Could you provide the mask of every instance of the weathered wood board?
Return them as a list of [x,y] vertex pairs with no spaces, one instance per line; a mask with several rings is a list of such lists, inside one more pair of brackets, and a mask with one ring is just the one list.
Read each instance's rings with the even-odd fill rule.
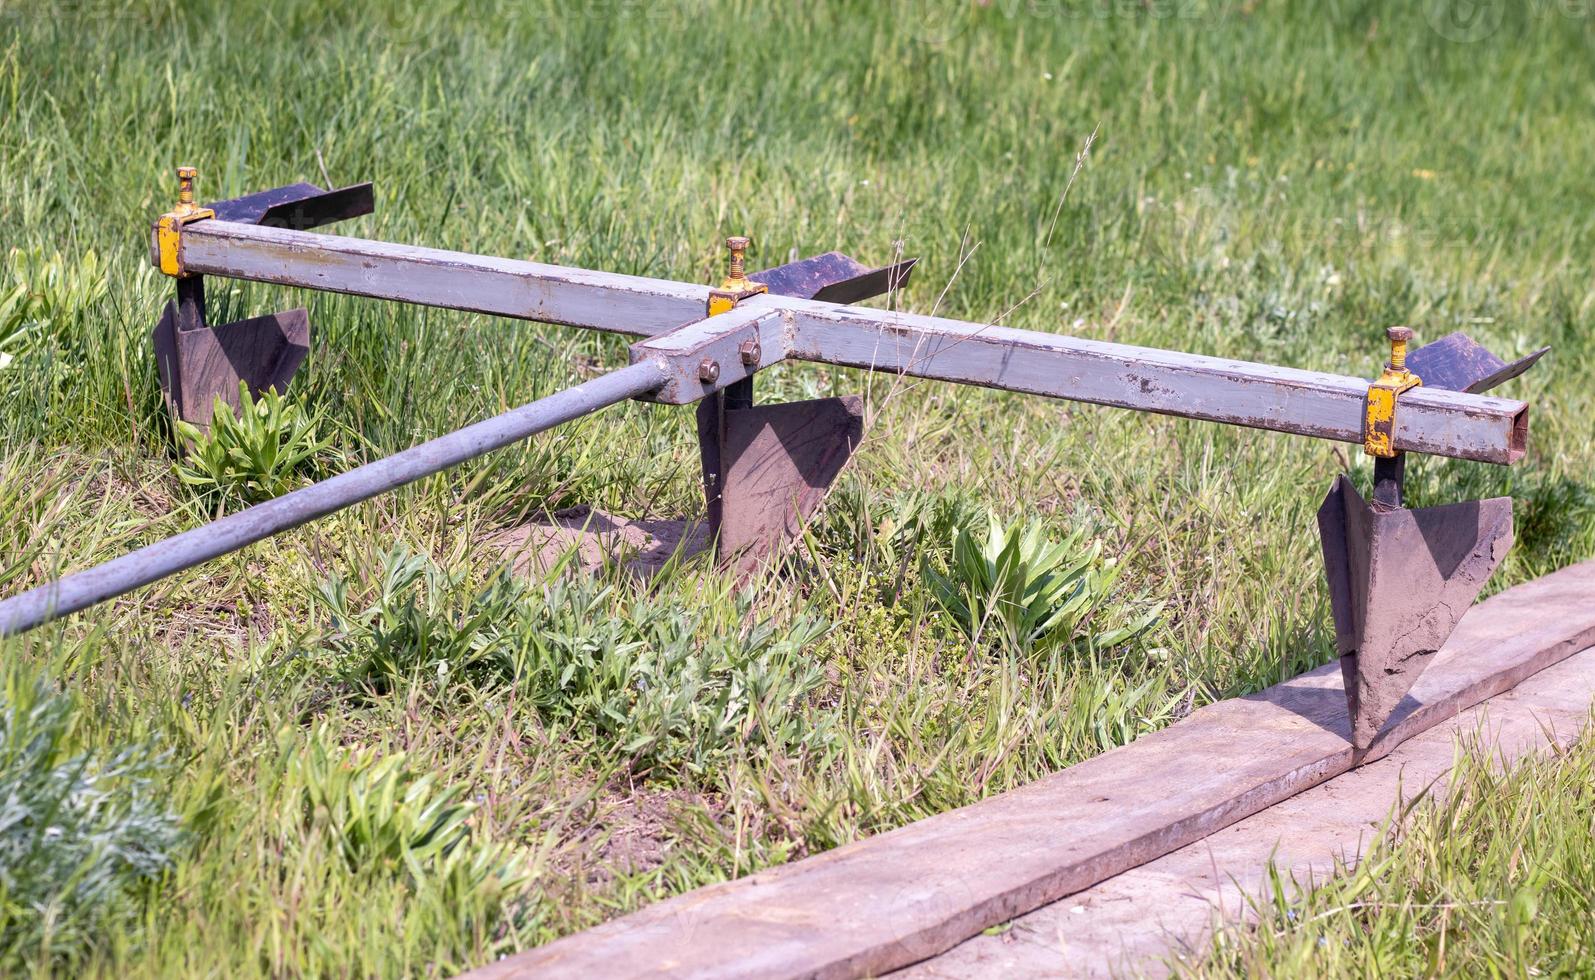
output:
[[[692,892],[473,972],[474,977],[854,977],[884,973],[939,953],[977,933],[1169,853],[1351,768],[1353,759],[1339,664],[1332,664],[1255,695],[1205,707],[1172,727],[1014,791],[798,862]],[[1595,643],[1595,562],[1586,562],[1499,594],[1471,609],[1366,757],[1381,758],[1401,742]]]
[[1020,917],[999,935],[978,935],[940,955],[889,975],[895,980],[943,980],[992,977],[1019,980],[1061,977],[1163,976],[1175,962],[1194,963],[1206,955],[1213,929],[1251,920],[1252,903],[1272,897],[1271,861],[1290,894],[1332,874],[1338,861],[1354,863],[1378,836],[1399,801],[1410,801],[1427,792],[1445,793],[1459,741],[1484,751],[1505,766],[1533,753],[1571,744],[1589,724],[1595,697],[1595,649],[1587,649],[1396,747],[1386,758],[1343,774],[1179,850]]

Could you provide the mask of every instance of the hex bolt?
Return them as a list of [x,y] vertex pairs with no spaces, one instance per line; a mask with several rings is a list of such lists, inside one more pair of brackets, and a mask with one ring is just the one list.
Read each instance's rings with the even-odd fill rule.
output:
[[720,366],[716,360],[710,358],[706,358],[700,363],[699,370],[699,377],[702,382],[706,384],[712,384],[716,382],[720,375]]
[[757,339],[750,338],[742,342],[738,349],[742,363],[748,367],[755,367],[759,364],[762,352],[760,344]]
[[1395,326],[1387,329],[1386,333],[1391,345],[1390,367],[1396,370],[1404,370],[1408,346],[1415,332],[1406,326]]

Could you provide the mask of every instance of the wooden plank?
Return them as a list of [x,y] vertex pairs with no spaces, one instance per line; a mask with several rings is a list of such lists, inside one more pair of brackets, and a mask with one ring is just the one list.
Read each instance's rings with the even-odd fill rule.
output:
[[1020,917],[999,935],[977,935],[945,953],[889,975],[895,980],[946,980],[977,977],[1034,978],[1162,975],[1173,958],[1192,964],[1207,954],[1213,927],[1251,921],[1252,902],[1268,903],[1274,896],[1270,862],[1281,873],[1289,897],[1335,871],[1336,861],[1357,862],[1400,801],[1411,801],[1432,790],[1444,793],[1460,739],[1504,765],[1531,755],[1571,745],[1589,724],[1595,697],[1595,649],[1588,649],[1548,668],[1518,685],[1401,744],[1385,758],[1345,773],[1181,849]]
[[[1207,706],[1174,726],[1014,791],[788,865],[689,893],[476,971],[475,977],[855,977],[882,973],[929,957],[983,930],[1177,849],[1353,767],[1339,664],[1332,664],[1252,696]],[[1595,642],[1595,562],[1587,562],[1499,594],[1470,610],[1366,758],[1375,760],[1403,741]]]
[[[794,322],[792,358],[878,370],[1360,444],[1367,379],[896,312],[859,308],[766,294],[746,301],[747,308],[784,311]],[[203,221],[183,227],[181,263],[191,273],[255,280],[638,335],[654,335],[703,318],[709,287],[476,255],[219,221]],[[1504,464],[1522,457],[1527,435],[1527,407],[1524,402],[1422,387],[1402,395],[1394,436],[1397,449]]]

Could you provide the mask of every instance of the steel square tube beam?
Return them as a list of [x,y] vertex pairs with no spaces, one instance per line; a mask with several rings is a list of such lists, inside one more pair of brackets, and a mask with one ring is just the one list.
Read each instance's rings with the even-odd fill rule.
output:
[[259,281],[465,311],[636,335],[653,335],[704,317],[710,289],[706,286],[310,232],[210,220],[183,227],[179,262],[186,273]]
[[[1143,411],[1361,444],[1367,379],[899,312],[856,308],[782,298],[775,302],[793,318],[793,357]],[[1502,464],[1513,463],[1525,453],[1528,408],[1524,402],[1420,387],[1401,394],[1394,441],[1399,450]]]
[[[792,358],[924,377],[1360,444],[1367,379],[947,319],[767,295],[744,301],[789,316],[795,336]],[[181,262],[187,272],[297,286],[649,337],[702,318],[710,289],[704,286],[367,240],[213,221],[190,224],[182,231]],[[1502,464],[1521,458],[1528,433],[1525,402],[1421,387],[1402,395],[1394,436],[1399,450]]]

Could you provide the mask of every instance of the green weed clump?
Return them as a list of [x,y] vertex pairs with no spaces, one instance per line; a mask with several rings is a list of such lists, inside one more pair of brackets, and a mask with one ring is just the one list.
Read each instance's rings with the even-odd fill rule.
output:
[[355,607],[348,578],[337,574],[318,586],[319,596],[331,611],[331,630],[326,639],[350,679],[382,694],[409,681],[427,679],[441,689],[458,680],[484,679],[499,671],[503,664],[503,625],[511,621],[525,597],[525,588],[509,575],[496,575],[481,589],[470,589],[464,570],[449,571],[400,545],[382,557],[376,593],[366,605]]
[[4,270],[0,274],[0,372],[0,394],[31,387],[33,393],[55,391],[73,384],[89,352],[81,340],[81,327],[102,306],[108,291],[108,270],[105,261],[92,248],[71,256],[37,247],[29,250],[13,248],[6,254]]
[[20,969],[19,963],[71,962],[106,931],[125,928],[138,918],[143,899],[175,861],[183,835],[177,817],[161,803],[159,757],[143,745],[129,745],[113,753],[86,751],[76,739],[77,709],[71,698],[39,680],[27,680],[12,672],[0,692],[0,970]]
[[415,774],[403,752],[380,753],[374,749],[338,750],[324,725],[290,755],[280,809],[282,819],[328,834],[352,870],[367,874],[406,875],[417,890],[446,882],[469,893],[506,894],[524,879],[502,844],[472,842],[471,819],[478,805],[463,798],[465,786],[441,784],[434,773]]
[[976,527],[958,526],[945,572],[927,563],[924,572],[933,596],[975,648],[984,643],[1025,654],[1071,649],[1109,650],[1146,631],[1156,622],[1160,609],[1123,601],[1114,591],[1123,565],[1103,555],[1103,546],[1088,524],[1081,523],[1060,541],[1048,537],[1043,523],[1036,520],[1003,523],[993,512],[987,512],[983,536]]
[[0,371],[9,368],[21,352],[32,325],[27,318],[29,306],[26,286],[19,284],[0,294]]
[[307,411],[299,401],[284,396],[271,387],[258,399],[251,396],[246,384],[240,381],[240,405],[237,413],[218,397],[208,433],[183,420],[174,420],[175,428],[190,447],[177,468],[178,479],[198,497],[219,512],[272,499],[304,485],[310,477],[327,468],[331,455],[332,439],[318,434],[325,421],[321,411]]
[[978,519],[982,512],[964,493],[912,488],[889,494],[873,493],[858,481],[848,481],[839,486],[827,501],[822,534],[827,545],[858,562],[880,567],[900,577],[927,558],[945,558],[958,529]]
[[348,580],[331,578],[319,592],[333,618],[327,641],[352,679],[382,693],[420,680],[439,687],[461,682],[503,686],[551,722],[573,723],[593,736],[597,751],[629,758],[634,768],[702,773],[736,747],[752,742],[785,752],[816,743],[825,733],[802,719],[803,701],[822,681],[823,670],[802,651],[829,628],[824,620],[804,615],[783,624],[755,618],[752,596],[745,592],[691,611],[649,595],[629,595],[622,585],[581,574],[555,574],[535,589],[501,572],[475,590],[431,561],[400,548],[385,556],[375,599],[361,608],[352,603]]

